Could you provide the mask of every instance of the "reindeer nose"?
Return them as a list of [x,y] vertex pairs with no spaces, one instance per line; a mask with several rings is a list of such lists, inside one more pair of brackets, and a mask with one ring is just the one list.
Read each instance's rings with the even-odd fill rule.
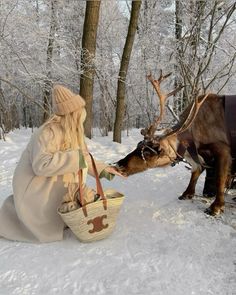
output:
[[123,167],[122,163],[120,162],[123,160],[119,160],[119,161],[112,163],[112,166],[114,166],[119,169]]

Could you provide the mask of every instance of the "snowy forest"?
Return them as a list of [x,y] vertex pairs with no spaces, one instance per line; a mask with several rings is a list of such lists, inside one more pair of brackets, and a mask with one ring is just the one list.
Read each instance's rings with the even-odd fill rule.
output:
[[[226,135],[225,96],[236,98],[236,0],[15,0],[0,0],[0,295],[79,295],[236,295],[236,160],[230,174],[231,159],[236,159],[235,109],[229,115],[233,127]],[[91,243],[81,243],[67,225],[62,224],[63,240],[52,239],[48,217],[58,217],[58,206],[70,190],[62,183],[64,191],[54,193],[59,203],[54,202],[52,191],[64,177],[58,169],[76,174],[82,169],[80,152],[88,154],[88,150],[108,170],[118,173],[112,181],[103,178],[101,182],[104,190],[111,188],[125,197],[117,219],[114,232],[105,239]],[[84,123],[86,149],[72,150],[63,144],[63,151],[50,148],[56,143],[56,136],[52,139],[36,140],[41,125],[52,115],[52,89],[57,83],[82,96],[86,102],[87,119]],[[19,219],[19,212],[23,212],[33,226],[45,229],[47,242],[24,243],[22,237],[7,237],[16,233],[7,228],[13,223],[21,227],[26,219]],[[163,74],[166,78],[161,85],[165,97],[165,116],[157,115],[162,114],[157,92],[152,82]],[[211,108],[207,108],[199,115],[198,111],[210,92]],[[95,189],[96,181],[89,174],[85,184]],[[41,180],[50,183],[48,199]],[[210,194],[203,194],[209,179],[211,183]],[[182,124],[183,113],[190,103],[191,108]],[[232,132],[235,146],[230,146],[228,137]],[[31,144],[38,141],[37,147],[43,145],[39,153]],[[41,167],[49,170],[35,171],[35,162]],[[28,193],[26,198],[26,190],[35,190],[35,194]],[[19,189],[21,196],[17,202],[16,193]],[[131,164],[129,168],[127,157],[131,154]],[[95,222],[102,224],[103,215]],[[57,162],[66,155],[65,162]],[[54,208],[51,216],[48,206]],[[12,210],[15,203],[19,211]],[[99,196],[96,192],[93,205]],[[67,131],[72,129],[65,124]]]
[[0,83],[0,134],[1,138],[11,130],[22,126],[31,128],[41,125],[51,113],[51,86],[57,83],[67,86],[75,92],[79,92],[85,98],[87,105],[86,135],[91,138],[93,128],[97,127],[103,136],[116,129],[118,136],[115,141],[120,141],[119,134],[122,130],[128,130],[133,127],[140,128],[150,123],[158,111],[157,97],[147,77],[150,72],[156,77],[162,68],[164,73],[173,72],[165,86],[169,90],[179,85],[184,87],[167,103],[170,111],[165,123],[170,125],[196,94],[211,91],[217,93],[234,94],[236,46],[235,28],[236,24],[235,1],[213,0],[209,1],[203,0],[159,0],[127,1],[108,0],[100,1],[57,0],[0,0],[0,54],[1,60]]

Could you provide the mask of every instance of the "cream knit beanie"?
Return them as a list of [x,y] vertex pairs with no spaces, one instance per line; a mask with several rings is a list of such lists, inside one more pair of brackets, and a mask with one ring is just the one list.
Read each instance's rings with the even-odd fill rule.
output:
[[53,88],[52,98],[52,102],[53,112],[57,115],[65,115],[67,114],[83,108],[85,106],[85,102],[83,98],[79,95],[74,93],[65,87],[61,85],[55,85]]

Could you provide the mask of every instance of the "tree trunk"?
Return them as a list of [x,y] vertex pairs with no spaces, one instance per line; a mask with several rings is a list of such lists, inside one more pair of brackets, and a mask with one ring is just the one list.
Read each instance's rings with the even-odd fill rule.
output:
[[44,112],[43,117],[43,122],[47,120],[49,116],[52,102],[51,103],[51,98],[52,78],[52,72],[51,74],[52,66],[52,62],[54,43],[55,39],[55,35],[57,24],[56,19],[57,19],[56,15],[57,11],[57,0],[51,0],[51,17],[50,28],[48,45],[47,50],[46,71],[46,78],[44,82],[43,99]]
[[1,80],[0,83],[0,139],[2,139],[2,137],[5,141],[5,131],[6,133],[5,129],[6,121],[5,123],[6,111],[6,104],[5,99],[1,85]]
[[141,5],[141,1],[132,1],[132,4],[130,20],[128,31],[122,57],[121,62],[118,81],[117,92],[117,97],[116,116],[115,120],[114,129],[113,141],[121,143],[121,138],[122,124],[124,116],[125,106],[125,85],[128,67],[132,50],[133,45],[135,37],[136,30],[138,22],[139,13]]
[[90,138],[92,137],[92,125],[93,119],[92,112],[93,94],[94,76],[95,72],[94,65],[94,58],[96,50],[96,45],[97,31],[99,18],[100,0],[96,1],[86,1],[86,8],[84,24],[83,30],[82,45],[81,64],[83,72],[80,77],[80,95],[85,99],[86,103],[86,109],[87,115],[84,126],[85,128],[85,135]]
[[36,19],[38,26],[39,24],[39,0],[35,0],[35,5],[36,15]]
[[[183,23],[182,18],[182,9],[181,0],[175,0],[175,30],[176,50],[176,60],[177,62],[181,59],[183,50],[182,49],[182,43],[181,39],[182,37],[182,27]],[[174,106],[174,110],[177,114],[182,112],[182,108],[183,104],[185,104],[183,101],[186,96],[184,94],[183,96],[183,91],[181,91],[182,95],[177,101],[175,96]],[[181,81],[179,79],[180,74],[178,65],[176,63],[175,68],[175,79],[174,86],[176,89],[179,85],[180,87]]]

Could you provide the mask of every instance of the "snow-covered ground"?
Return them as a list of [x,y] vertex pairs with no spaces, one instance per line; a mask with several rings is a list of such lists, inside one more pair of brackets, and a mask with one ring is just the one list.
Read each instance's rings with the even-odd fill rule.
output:
[[[231,209],[227,206],[224,216],[219,219],[206,216],[203,211],[208,206],[198,201],[179,201],[177,197],[184,191],[189,180],[190,172],[181,163],[175,167],[150,170],[144,173],[132,176],[126,180],[117,177],[111,182],[103,181],[104,187],[113,187],[125,194],[126,198],[120,213],[115,231],[108,239],[90,244],[80,243],[71,232],[67,229],[64,241],[47,244],[32,244],[8,241],[0,238],[0,295],[17,294],[21,295],[46,294],[66,295],[71,294],[88,294],[127,295],[136,294],[145,295],[149,294],[158,295],[236,295],[236,232],[235,228],[236,220],[232,218]],[[7,142],[0,141],[0,205],[11,192],[11,182],[14,169],[22,151],[26,145],[30,135],[31,130],[18,130],[7,136]],[[88,140],[88,146],[96,158],[109,162],[116,161],[133,149],[141,138],[138,130],[133,130],[128,138],[125,134],[122,144],[112,143],[112,137],[95,137],[92,141]],[[197,193],[201,194],[203,183],[203,175],[197,186]],[[94,185],[93,179],[89,178],[89,184]]]

